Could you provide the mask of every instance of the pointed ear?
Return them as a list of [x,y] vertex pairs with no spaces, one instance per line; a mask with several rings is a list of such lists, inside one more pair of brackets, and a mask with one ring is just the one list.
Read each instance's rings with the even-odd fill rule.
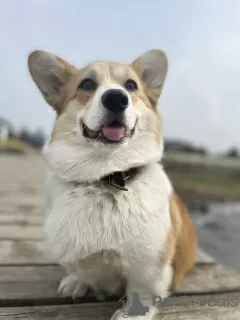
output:
[[168,60],[166,55],[163,51],[159,50],[151,50],[141,56],[133,62],[133,67],[149,92],[151,99],[156,100],[158,99],[161,93],[162,89],[166,76],[168,68]]
[[59,113],[59,104],[61,96],[61,89],[65,86],[69,79],[78,69],[68,63],[62,59],[58,57],[53,54],[46,52],[37,50],[31,53],[28,58],[28,67],[31,75],[35,83],[41,92],[46,101],[50,105]]

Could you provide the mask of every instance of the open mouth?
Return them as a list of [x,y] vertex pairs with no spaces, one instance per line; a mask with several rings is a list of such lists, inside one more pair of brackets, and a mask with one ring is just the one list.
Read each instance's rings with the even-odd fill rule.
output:
[[107,125],[102,127],[99,131],[94,131],[90,129],[83,123],[82,122],[83,130],[83,135],[87,138],[94,140],[100,141],[106,143],[119,143],[123,141],[126,137],[131,137],[134,133],[136,124],[133,129],[129,131],[124,125],[116,121],[113,121],[113,122]]

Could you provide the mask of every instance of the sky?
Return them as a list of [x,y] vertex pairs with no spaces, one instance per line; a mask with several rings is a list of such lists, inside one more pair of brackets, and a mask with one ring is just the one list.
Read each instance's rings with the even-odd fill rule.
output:
[[79,67],[94,60],[113,60],[126,63],[131,62],[141,54],[153,48],[159,48],[167,53],[169,61],[169,69],[162,95],[160,98],[158,108],[163,121],[164,136],[168,138],[184,139],[206,147],[213,152],[221,152],[232,146],[240,147],[240,9],[240,0],[150,0],[146,1],[126,0],[117,1],[107,0],[96,1],[68,0],[10,0],[1,2],[0,19],[0,53],[1,69],[0,84],[1,88],[0,101],[0,115],[10,120],[16,128],[27,126],[32,130],[42,128],[49,135],[55,114],[45,102],[30,77],[27,67],[27,56],[32,50],[39,49],[52,52]]

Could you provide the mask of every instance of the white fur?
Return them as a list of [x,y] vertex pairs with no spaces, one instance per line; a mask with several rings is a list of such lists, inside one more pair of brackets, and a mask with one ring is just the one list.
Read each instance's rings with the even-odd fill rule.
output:
[[[74,139],[65,142],[58,140],[47,143],[44,149],[44,155],[51,171],[46,182],[45,190],[46,194],[45,202],[46,210],[45,232],[51,248],[57,260],[68,270],[69,276],[62,281],[59,290],[64,295],[84,295],[86,286],[92,288],[98,297],[102,299],[102,291],[108,294],[119,293],[121,288],[121,284],[126,278],[127,286],[127,293],[130,300],[132,290],[139,292],[140,296],[150,308],[149,314],[144,319],[151,319],[156,312],[155,308],[151,306],[153,296],[167,296],[172,277],[170,265],[161,264],[161,256],[171,224],[169,210],[169,197],[172,192],[172,187],[162,167],[157,161],[161,157],[163,149],[162,142],[157,142],[154,131],[145,129],[149,124],[148,118],[149,110],[139,107],[141,114],[135,136],[124,145],[112,148],[103,145],[97,149],[94,144],[86,143],[79,146]],[[145,165],[141,173],[126,185],[130,190],[126,192],[95,182],[101,177],[114,171],[123,170],[139,165]],[[112,319],[121,319],[123,311],[119,311]]]
[[143,255],[144,260],[147,255],[153,256],[151,250],[155,250],[158,257],[170,226],[169,206],[168,199],[171,191],[169,183],[164,172],[159,164],[152,164],[145,168],[141,174],[141,179],[134,180],[129,183],[129,192],[124,192],[114,189],[91,184],[77,184],[65,182],[53,173],[49,178],[48,183],[51,183],[52,196],[49,200],[49,193],[47,206],[50,210],[47,215],[45,226],[45,230],[54,252],[61,263],[72,262],[85,258],[101,250],[115,250],[120,253],[124,252],[124,245],[128,249],[136,246],[136,241],[140,241],[143,246],[149,246],[150,252],[144,252]]
[[[45,224],[45,231],[53,253],[60,263],[69,269],[70,274],[78,275],[79,279],[74,285],[71,278],[69,283],[65,279],[61,289],[66,294],[72,293],[74,295],[84,292],[85,285],[92,287],[96,293],[103,290],[113,293],[117,291],[124,277],[128,282],[128,292],[135,290],[147,296],[146,301],[150,304],[153,295],[166,296],[168,288],[171,282],[171,273],[168,265],[161,265],[161,255],[170,226],[169,204],[168,200],[172,190],[170,183],[162,167],[157,163],[152,163],[145,167],[140,176],[129,183],[127,192],[91,183],[89,185],[83,183],[75,184],[69,181],[65,181],[54,173],[50,173],[46,186],[51,193],[47,191],[46,206],[47,216]],[[88,161],[86,167],[94,168],[94,159]],[[95,173],[100,169],[102,163],[95,163]],[[105,258],[97,253],[105,251]],[[110,263],[106,266],[105,259],[109,259]],[[117,253],[112,256],[111,252]]]

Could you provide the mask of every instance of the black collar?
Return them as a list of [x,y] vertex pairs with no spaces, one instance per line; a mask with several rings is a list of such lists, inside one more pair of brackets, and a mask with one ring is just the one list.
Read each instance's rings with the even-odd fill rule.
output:
[[110,174],[100,179],[100,181],[104,182],[109,184],[109,185],[124,191],[128,191],[128,190],[125,186],[126,182],[130,181],[131,180],[139,173],[140,169],[140,167],[135,167],[131,168],[126,171],[117,171]]

